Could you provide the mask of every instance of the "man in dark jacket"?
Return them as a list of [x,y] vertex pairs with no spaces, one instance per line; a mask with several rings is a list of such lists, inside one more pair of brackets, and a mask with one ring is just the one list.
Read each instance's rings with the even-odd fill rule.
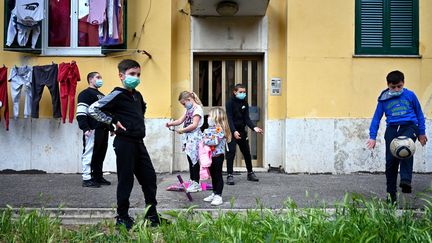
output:
[[227,164],[227,185],[235,185],[233,174],[233,164],[236,151],[236,145],[239,145],[240,151],[242,152],[245,162],[248,174],[247,175],[247,180],[252,181],[259,181],[252,169],[251,154],[247,135],[246,126],[258,133],[263,133],[263,130],[255,125],[251,120],[249,116],[249,106],[246,100],[246,88],[241,84],[236,84],[233,89],[233,97],[226,104],[226,111],[230,128],[233,135],[233,139],[228,145],[229,150],[226,154]]
[[83,132],[83,143],[82,166],[83,187],[91,187],[96,188],[101,186],[99,185],[110,185],[111,183],[105,179],[103,177],[102,169],[108,145],[108,135],[109,127],[108,125],[97,121],[88,115],[88,107],[95,102],[105,96],[98,90],[102,85],[103,83],[101,75],[97,72],[90,72],[87,76],[88,88],[84,90],[78,95],[77,112],[76,117],[79,127]]

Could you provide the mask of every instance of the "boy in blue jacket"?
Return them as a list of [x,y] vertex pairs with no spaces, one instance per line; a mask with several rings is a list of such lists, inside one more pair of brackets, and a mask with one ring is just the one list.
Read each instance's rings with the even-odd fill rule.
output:
[[425,119],[419,102],[414,92],[404,88],[404,74],[399,71],[392,71],[386,76],[388,88],[383,91],[378,98],[378,102],[370,127],[370,137],[367,143],[368,149],[373,149],[376,144],[376,139],[380,121],[385,112],[387,128],[384,135],[386,146],[386,167],[385,172],[386,176],[387,192],[389,194],[391,202],[395,203],[397,199],[397,186],[396,188],[398,171],[400,163],[400,185],[403,193],[411,193],[412,189],[411,185],[413,166],[413,157],[401,160],[392,155],[390,149],[390,144],[393,139],[400,136],[406,136],[411,138],[415,142],[417,138],[423,147],[427,141],[425,133]]

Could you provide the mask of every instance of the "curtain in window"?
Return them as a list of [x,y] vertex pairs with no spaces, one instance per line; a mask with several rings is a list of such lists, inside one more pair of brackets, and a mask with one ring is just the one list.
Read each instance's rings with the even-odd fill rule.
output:
[[51,47],[61,47],[70,46],[70,22],[71,24],[70,15],[71,9],[70,4],[71,6],[71,0],[49,0],[49,32],[48,45]]

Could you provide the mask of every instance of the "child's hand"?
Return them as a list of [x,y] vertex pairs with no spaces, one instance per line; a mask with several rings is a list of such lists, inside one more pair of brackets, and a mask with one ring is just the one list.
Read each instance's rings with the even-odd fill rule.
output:
[[85,137],[89,137],[93,132],[93,130],[88,130],[84,133]]
[[370,149],[374,149],[376,145],[376,140],[372,139],[369,139],[367,142],[367,147]]
[[122,125],[120,121],[119,121],[115,124],[116,128],[116,132],[118,129],[124,129],[122,130],[126,131],[126,128]]
[[262,129],[258,127],[254,127],[254,131],[257,133],[263,134],[263,130]]
[[418,139],[422,146],[426,145],[426,144],[428,140],[426,135],[420,135],[419,134]]

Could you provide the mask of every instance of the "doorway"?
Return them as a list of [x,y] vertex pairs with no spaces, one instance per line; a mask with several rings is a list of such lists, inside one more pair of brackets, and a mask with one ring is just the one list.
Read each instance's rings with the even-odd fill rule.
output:
[[[249,106],[250,119],[258,126],[264,128],[264,119],[263,102],[264,98],[263,77],[263,56],[194,56],[193,71],[193,87],[194,91],[202,101],[205,117],[207,116],[209,110],[214,107],[221,107],[225,109],[226,101],[232,98],[232,89],[235,84],[240,83],[246,87],[247,93],[247,99]],[[263,167],[263,139],[261,135],[257,136],[256,133],[248,129],[248,137],[251,150],[252,161],[253,167]],[[244,159],[238,148],[234,163],[234,167],[245,167]]]

